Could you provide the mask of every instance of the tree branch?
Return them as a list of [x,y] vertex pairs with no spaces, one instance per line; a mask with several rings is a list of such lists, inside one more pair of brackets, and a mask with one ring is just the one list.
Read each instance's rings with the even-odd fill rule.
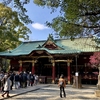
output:
[[89,16],[94,15],[95,16],[99,14],[100,14],[100,10],[95,11],[93,12],[94,11],[90,12],[86,12],[85,14],[79,15],[82,16]]
[[79,27],[88,28],[99,28],[100,26],[100,25],[89,26],[85,25],[78,24],[74,23],[71,23],[65,20],[59,19],[62,21],[68,24],[71,24]]

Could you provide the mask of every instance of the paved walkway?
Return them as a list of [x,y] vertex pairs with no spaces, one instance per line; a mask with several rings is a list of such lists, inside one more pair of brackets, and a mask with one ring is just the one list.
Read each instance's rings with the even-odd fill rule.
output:
[[[83,91],[83,94],[87,95],[85,96],[88,97],[92,99],[94,98],[98,98],[95,100],[100,100],[100,98],[95,96],[94,91],[95,93],[96,87],[96,85],[83,85],[83,88],[82,89],[78,89],[72,88],[72,85],[68,85],[67,84],[66,89],[68,92],[70,98],[71,94],[72,95],[74,94],[71,92],[77,91],[78,93],[77,97],[78,95],[80,97],[82,94],[81,95],[80,91]],[[14,89],[10,91],[10,96],[12,97],[16,96],[20,94],[26,93],[30,91],[34,91],[40,89],[44,87],[53,86],[54,88],[54,85],[56,85],[57,88],[57,84],[38,84],[39,85],[31,86],[33,87],[29,86],[25,88],[15,89]],[[0,92],[0,100],[3,100],[3,97],[1,95],[3,93]],[[69,91],[67,90],[71,90]],[[85,91],[84,92],[84,90],[85,90]],[[6,97],[5,96],[5,98],[6,98]],[[74,99],[74,98],[73,97],[73,99]]]
[[[22,88],[16,89],[14,87],[12,91],[11,89],[9,95],[12,97],[17,96],[17,95],[26,93],[32,91],[34,91],[47,86],[50,86],[50,84],[40,84],[33,86],[29,86],[25,88]],[[1,96],[2,92],[0,92],[0,100],[3,100],[3,97]],[[5,97],[6,99],[6,94]]]

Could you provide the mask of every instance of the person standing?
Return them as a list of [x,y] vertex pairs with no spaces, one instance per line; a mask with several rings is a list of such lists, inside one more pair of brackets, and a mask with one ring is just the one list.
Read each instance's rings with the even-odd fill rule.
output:
[[27,87],[27,73],[24,71],[22,75],[23,83],[23,88]]
[[4,91],[2,95],[3,98],[6,93],[8,98],[9,96],[10,98],[9,94],[11,83],[10,76],[9,72],[7,76],[6,75],[6,80],[4,86]]
[[11,84],[10,88],[12,91],[12,88],[14,84],[14,77],[15,73],[13,72],[9,73],[12,74],[10,76]]
[[34,75],[35,79],[34,80],[34,85],[37,85],[38,81],[38,75]]
[[33,86],[35,78],[33,74],[30,72],[29,76],[30,78],[30,85]]
[[0,89],[2,92],[3,86],[3,80],[4,74],[1,70],[0,75]]
[[65,90],[66,84],[66,83],[63,75],[61,75],[58,82],[58,85],[60,89],[60,96],[62,99],[62,92],[65,98],[66,96]]
[[20,86],[20,78],[18,72],[17,72],[14,77],[15,85],[15,89],[18,89]]

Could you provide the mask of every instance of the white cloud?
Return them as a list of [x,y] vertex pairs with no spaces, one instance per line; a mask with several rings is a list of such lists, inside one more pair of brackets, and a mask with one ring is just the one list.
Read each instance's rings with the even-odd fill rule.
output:
[[50,28],[42,24],[38,23],[33,23],[32,26],[34,29],[35,29],[41,30],[48,29]]

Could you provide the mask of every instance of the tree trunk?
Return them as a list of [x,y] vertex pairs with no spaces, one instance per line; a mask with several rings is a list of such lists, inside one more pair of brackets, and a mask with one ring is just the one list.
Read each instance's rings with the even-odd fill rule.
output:
[[99,71],[98,79],[97,88],[99,91],[100,89],[100,67],[98,67]]
[[95,91],[95,95],[98,97],[100,97],[100,67],[98,67],[99,71],[98,80],[97,86],[97,90]]

